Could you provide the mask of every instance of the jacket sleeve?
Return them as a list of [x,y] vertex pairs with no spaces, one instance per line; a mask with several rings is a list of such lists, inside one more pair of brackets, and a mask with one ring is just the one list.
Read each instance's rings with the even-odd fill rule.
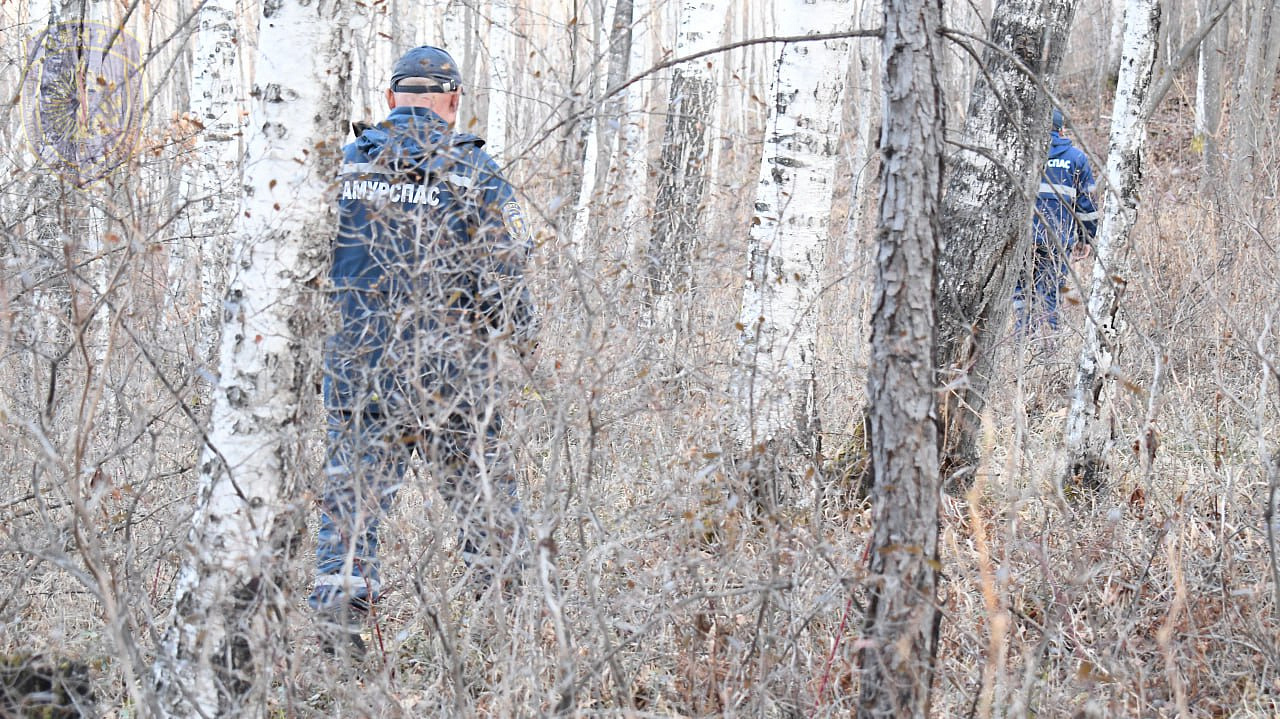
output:
[[482,254],[477,282],[477,308],[498,336],[510,338],[522,353],[531,352],[537,337],[537,318],[524,275],[525,266],[532,244],[526,220],[513,188],[502,175],[493,159],[477,146],[470,154],[468,165],[475,172],[475,239]]
[[1091,168],[1087,160],[1082,156],[1077,177],[1077,190],[1075,208],[1075,218],[1085,234],[1083,238],[1086,242],[1096,236],[1099,213],[1093,199],[1096,185]]

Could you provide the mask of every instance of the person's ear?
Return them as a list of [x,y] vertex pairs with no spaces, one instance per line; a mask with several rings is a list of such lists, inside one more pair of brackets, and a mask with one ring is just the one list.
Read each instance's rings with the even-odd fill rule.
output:
[[389,109],[394,109],[397,105],[396,106],[395,94],[392,89],[388,89],[384,92]]
[[460,106],[460,102],[461,92],[455,92],[451,94],[449,105],[450,112],[456,113]]

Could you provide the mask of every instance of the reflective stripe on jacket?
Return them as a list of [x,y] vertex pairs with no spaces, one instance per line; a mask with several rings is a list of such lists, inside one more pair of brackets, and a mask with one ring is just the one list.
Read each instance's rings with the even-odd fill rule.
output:
[[1055,131],[1052,136],[1049,158],[1045,164],[1037,198],[1034,222],[1036,241],[1041,244],[1056,243],[1069,250],[1075,244],[1078,228],[1083,230],[1090,239],[1096,234],[1099,216],[1092,196],[1095,189],[1094,177],[1087,159],[1083,153]]

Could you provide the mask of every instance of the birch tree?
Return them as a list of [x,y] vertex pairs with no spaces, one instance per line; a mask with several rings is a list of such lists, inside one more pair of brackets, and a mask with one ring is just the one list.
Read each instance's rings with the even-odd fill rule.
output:
[[556,222],[566,229],[571,239],[569,250],[574,259],[581,259],[580,249],[572,244],[573,225],[584,178],[585,150],[589,137],[589,123],[584,123],[585,111],[598,69],[593,61],[583,64],[584,46],[583,18],[595,4],[591,2],[575,2],[562,7],[567,15],[563,26],[568,46],[568,74],[564,91],[565,95],[558,105],[564,118],[559,131],[559,157],[561,164],[556,200]]
[[1125,36],[1111,125],[1105,179],[1108,190],[1101,228],[1093,241],[1094,261],[1085,332],[1085,344],[1079,357],[1065,434],[1068,459],[1065,483],[1094,489],[1102,484],[1107,465],[1105,455],[1113,439],[1112,421],[1107,419],[1114,382],[1112,369],[1118,359],[1120,334],[1119,301],[1127,281],[1122,259],[1128,252],[1130,232],[1136,222],[1142,167],[1142,150],[1145,139],[1144,109],[1153,77],[1159,33],[1160,10],[1158,0],[1128,0],[1125,9]]
[[[658,300],[660,314],[676,313],[678,306],[687,305],[692,282],[691,267],[697,235],[700,230],[700,207],[706,187],[709,156],[708,121],[713,115],[716,98],[713,59],[702,58],[676,66],[671,79],[668,118],[663,138],[649,255],[649,289]],[[727,0],[681,0],[676,47],[677,57],[713,48],[719,41],[727,7]],[[686,296],[681,300],[672,299],[673,294]],[[669,321],[680,324],[673,315]]]
[[[105,447],[112,444],[121,419],[117,377],[112,368],[118,316],[129,302],[116,281],[127,270],[128,254],[113,252],[107,239],[109,224],[106,209],[126,202],[122,175],[127,174],[127,156],[107,150],[97,154],[91,150],[78,153],[80,202],[71,222],[67,275],[72,284],[72,333],[88,366],[86,378],[95,388],[96,400],[83,404],[77,425],[85,430],[92,429],[95,442]],[[79,114],[91,129],[95,120],[103,123],[104,97],[126,84],[132,84],[129,76],[140,71],[136,68],[112,68],[111,56],[126,47],[125,55],[138,59],[139,51],[132,37],[109,38],[117,31],[111,4],[100,0],[79,0],[79,17],[71,21],[78,26],[81,53],[77,75],[88,86],[96,86],[103,95],[87,91]],[[81,471],[101,470],[102,461],[91,459]]]
[[348,115],[345,83],[345,0],[285,0],[264,6],[252,99],[243,202],[236,226],[232,260],[235,275],[229,287],[221,342],[220,373],[201,469],[199,503],[177,587],[157,673],[166,712],[175,716],[264,715],[263,702],[252,703],[253,671],[270,669],[253,661],[272,616],[268,609],[284,600],[274,571],[297,533],[302,515],[294,484],[300,473],[298,411],[303,396],[312,390],[305,359],[303,321],[295,312],[306,284],[318,274],[325,260],[331,227],[317,209],[324,206],[338,141]]
[[500,163],[504,162],[509,128],[509,111],[512,99],[511,68],[514,45],[512,33],[515,17],[515,13],[510,0],[491,0],[488,9],[489,25],[487,37],[489,54],[490,84],[488,96],[488,111],[485,134],[486,138],[486,151]]
[[940,254],[936,298],[938,326],[935,360],[944,387],[942,460],[944,479],[968,481],[976,464],[978,419],[984,406],[995,352],[1006,323],[1013,285],[1029,246],[1032,208],[1048,138],[1050,100],[1042,88],[1054,78],[1063,57],[1077,0],[999,0],[993,10],[987,45],[982,53],[982,67],[971,93],[959,151],[951,159],[951,173],[943,202],[944,238]]
[[[830,238],[829,216],[841,133],[841,100],[848,68],[850,43],[849,39],[785,44],[780,51],[771,83],[768,121],[748,243],[748,275],[739,317],[742,333],[735,393],[738,398],[740,442],[756,458],[771,456],[790,466],[795,452],[812,459],[818,455],[819,439],[816,405],[817,304],[822,288],[822,271]],[[780,31],[787,35],[815,33],[829,28],[832,18],[851,18],[852,0],[792,0],[779,6]],[[772,477],[780,467],[758,467],[761,477]]]
[[[607,83],[610,73],[600,71],[600,62],[591,63],[591,70],[588,78],[590,90],[588,94],[591,111],[588,118],[582,125],[584,133],[581,171],[576,173],[578,184],[570,235],[570,245],[580,258],[593,254],[587,244],[592,215],[592,206],[595,202],[598,191],[598,173],[601,161],[600,152],[604,142],[604,119],[601,100],[607,88]],[[594,28],[593,47],[600,47],[603,35],[602,23],[597,23]],[[609,14],[604,2],[594,4],[594,11],[603,17]],[[611,51],[607,57],[617,59]]]
[[[1223,96],[1222,92],[1224,57],[1229,38],[1229,24],[1223,20],[1203,40],[1198,53],[1195,104],[1195,133],[1202,155],[1201,188],[1207,191],[1217,188],[1222,176],[1221,151],[1219,134],[1221,125]],[[1197,5],[1198,14],[1202,22],[1216,12],[1227,0],[1198,0]]]
[[189,170],[187,191],[182,194],[196,204],[188,210],[187,221],[191,237],[198,245],[196,268],[186,267],[186,247],[178,246],[171,266],[183,277],[193,268],[199,280],[199,355],[202,360],[216,362],[216,349],[223,294],[227,280],[228,236],[239,199],[241,132],[239,93],[240,79],[238,23],[235,4],[230,0],[206,0],[200,5],[193,64],[190,112],[201,126],[194,167]]
[[[633,67],[632,62],[636,8],[639,3],[641,11],[645,11],[643,0],[614,0],[608,50],[608,72],[605,85],[608,90],[620,87],[627,79]],[[599,150],[596,165],[596,187],[607,188],[609,174],[616,168],[619,156],[618,139],[621,135],[628,94],[615,93],[605,99],[601,109]]]
[[[442,46],[459,63],[465,89],[477,87],[477,64],[473,29],[476,24],[476,13],[472,3],[461,0],[432,0],[431,7],[433,11],[431,26],[432,37],[441,39]],[[472,128],[479,119],[475,115],[479,110],[478,106],[470,101],[461,104],[456,124],[459,128]]]
[[861,689],[857,717],[928,717],[941,613],[937,607],[939,479],[936,397],[932,357],[934,336],[933,299],[936,256],[941,235],[940,208],[943,171],[943,110],[936,36],[941,16],[941,1],[886,0],[883,12],[883,118],[880,144],[883,162],[868,384],[874,471],[877,481],[872,491],[873,528],[868,549],[868,602],[864,618]]
[[[628,239],[628,255],[641,256],[650,238],[639,229],[649,215],[644,207],[649,194],[647,190],[650,176],[648,158],[648,123],[646,83],[638,81],[627,88],[625,99],[625,119],[618,141],[623,159],[623,176],[618,189],[627,188],[622,214],[622,228]],[[645,67],[650,58],[649,45],[651,22],[649,17],[650,0],[633,0],[632,16],[642,18],[633,24],[629,53],[629,66],[636,69]]]
[[1239,79],[1231,123],[1231,164],[1229,172],[1229,186],[1237,199],[1247,212],[1253,212],[1255,200],[1261,196],[1254,171],[1258,164],[1258,158],[1272,127],[1268,121],[1273,111],[1272,97],[1274,92],[1278,65],[1280,61],[1280,0],[1261,0],[1247,19],[1249,25],[1244,52],[1244,67]]

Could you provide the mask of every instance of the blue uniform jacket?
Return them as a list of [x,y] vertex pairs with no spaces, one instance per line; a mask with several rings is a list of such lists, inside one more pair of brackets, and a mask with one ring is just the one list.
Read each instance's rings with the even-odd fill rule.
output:
[[1095,182],[1089,163],[1083,152],[1073,146],[1071,142],[1053,131],[1049,158],[1046,162],[1038,193],[1034,223],[1037,245],[1071,249],[1076,242],[1078,229],[1086,234],[1086,240],[1093,237],[1097,230],[1098,213],[1092,198]]
[[332,249],[331,282],[341,324],[326,346],[325,402],[329,410],[420,414],[428,404],[442,400],[465,406],[478,398],[465,396],[467,387],[493,387],[494,351],[498,343],[511,341],[522,349],[534,340],[534,317],[522,274],[530,238],[513,190],[476,136],[452,132],[440,117],[426,108],[396,107],[382,123],[364,130],[344,151],[338,182],[339,223]]

